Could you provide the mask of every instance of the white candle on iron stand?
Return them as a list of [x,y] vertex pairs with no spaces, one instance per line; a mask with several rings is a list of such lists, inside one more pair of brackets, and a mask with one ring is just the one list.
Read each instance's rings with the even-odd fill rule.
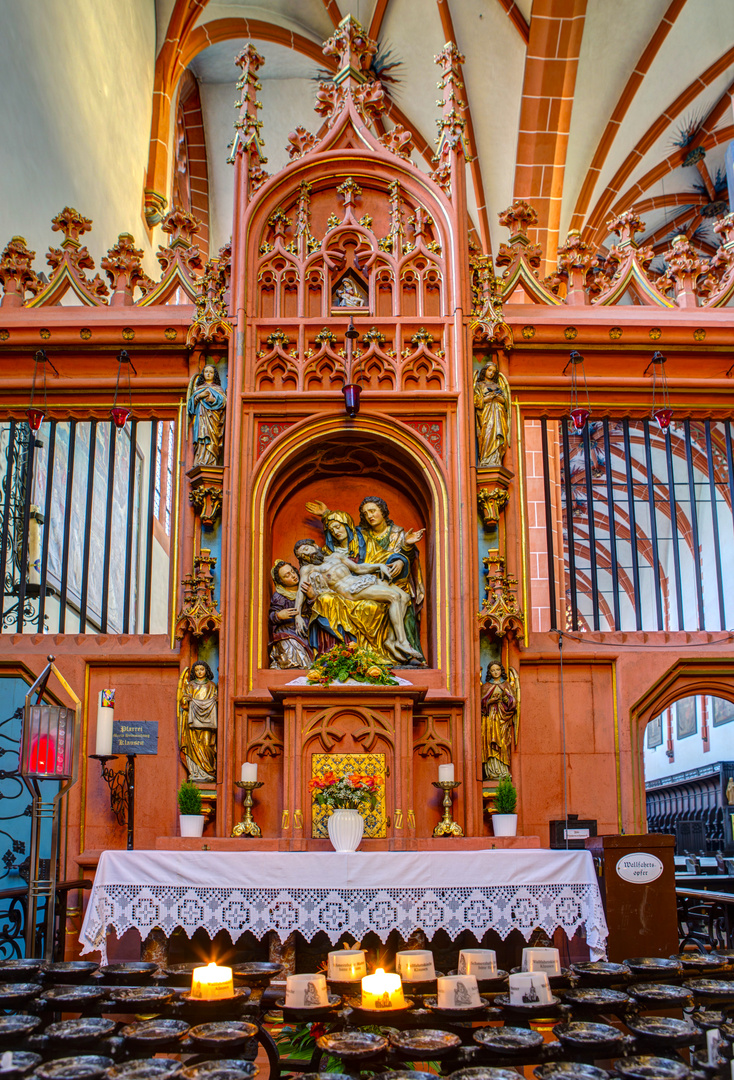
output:
[[96,736],[96,745],[95,754],[101,756],[112,756],[115,689],[106,689],[99,692],[98,701]]
[[717,1066],[719,1054],[719,1045],[722,1040],[721,1034],[719,1029],[711,1029],[706,1032],[708,1063],[711,1066]]
[[258,767],[257,763],[244,762],[241,767],[241,782],[257,782],[257,777]]
[[438,770],[439,778],[439,782],[454,782],[454,764],[452,763],[439,765]]

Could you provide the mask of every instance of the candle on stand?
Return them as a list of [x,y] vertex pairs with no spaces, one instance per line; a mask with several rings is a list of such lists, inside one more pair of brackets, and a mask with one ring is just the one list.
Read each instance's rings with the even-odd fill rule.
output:
[[365,950],[359,949],[344,949],[328,952],[328,979],[337,982],[357,982],[366,975],[366,967]]
[[213,962],[205,966],[194,968],[192,975],[191,999],[211,1001],[234,997],[232,968],[218,965]]
[[103,756],[112,756],[115,689],[104,689],[99,692],[98,701],[96,736],[96,755]]
[[396,953],[395,962],[396,970],[406,982],[424,982],[433,980],[435,976],[435,971],[433,955],[429,950],[404,950]]
[[719,1029],[710,1029],[706,1032],[707,1048],[707,1057],[709,1066],[715,1067],[718,1065],[719,1051],[719,1046],[722,1041],[722,1037]]
[[387,973],[379,967],[374,974],[362,978],[362,1008],[368,1010],[386,1010],[404,1008],[405,1004],[401,977],[397,974]]
[[439,782],[454,782],[454,764],[452,763],[439,765],[438,769],[439,777]]
[[244,762],[241,767],[241,782],[257,782],[258,767],[257,763]]

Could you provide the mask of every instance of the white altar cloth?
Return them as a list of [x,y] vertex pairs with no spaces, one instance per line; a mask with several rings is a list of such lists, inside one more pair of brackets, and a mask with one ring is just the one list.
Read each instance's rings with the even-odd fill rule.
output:
[[558,927],[570,937],[583,925],[593,959],[604,957],[607,927],[591,854],[586,851],[554,851],[539,849],[482,850],[455,852],[246,852],[104,851],[100,858],[81,932],[82,953],[99,950],[106,962],[106,933],[113,927],[119,936],[133,927],[144,937],[156,926],[168,936],[179,926],[190,936],[200,927],[212,938],[223,929],[234,939],[248,929],[259,938],[272,929],[282,938],[297,930],[309,941],[322,929],[334,944],[345,931],[359,940],[373,930],[383,942],[394,928],[406,939],[413,930],[422,928],[429,939],[442,927],[452,939],[467,928],[480,939],[491,928],[504,939],[515,928],[527,939],[538,926],[551,936]]

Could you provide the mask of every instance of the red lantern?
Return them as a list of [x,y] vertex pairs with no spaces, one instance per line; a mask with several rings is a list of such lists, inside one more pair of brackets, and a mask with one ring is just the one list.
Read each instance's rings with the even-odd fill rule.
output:
[[131,410],[128,408],[118,406],[114,406],[111,411],[112,420],[116,428],[120,429],[124,428],[130,415]]
[[581,407],[577,407],[570,410],[570,416],[574,426],[575,431],[579,432],[583,430],[591,413],[589,409]]
[[657,410],[653,413],[653,417],[657,422],[661,431],[666,435],[672,420],[673,412],[672,408],[662,408]]
[[32,408],[28,408],[26,412],[29,426],[33,432],[37,432],[40,428],[44,419],[44,412],[40,410]]
[[345,399],[345,406],[347,414],[350,418],[354,418],[359,411],[361,388],[358,384],[350,383],[341,388]]

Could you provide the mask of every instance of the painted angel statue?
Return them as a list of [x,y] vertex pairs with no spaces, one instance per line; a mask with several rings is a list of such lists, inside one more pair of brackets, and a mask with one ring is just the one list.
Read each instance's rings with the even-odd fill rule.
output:
[[509,384],[505,376],[501,374],[495,359],[491,359],[474,375],[474,404],[478,445],[479,467],[501,466],[506,450],[510,443],[510,408],[511,400]]
[[483,773],[484,779],[499,779],[510,776],[511,747],[517,744],[520,716],[520,686],[518,672],[510,666],[507,674],[499,661],[491,661],[487,670],[487,681],[481,686],[481,738]]
[[190,781],[199,782],[216,781],[216,738],[218,718],[218,689],[208,664],[197,660],[190,669],[185,667],[179,680],[177,695],[177,720],[179,751]]

